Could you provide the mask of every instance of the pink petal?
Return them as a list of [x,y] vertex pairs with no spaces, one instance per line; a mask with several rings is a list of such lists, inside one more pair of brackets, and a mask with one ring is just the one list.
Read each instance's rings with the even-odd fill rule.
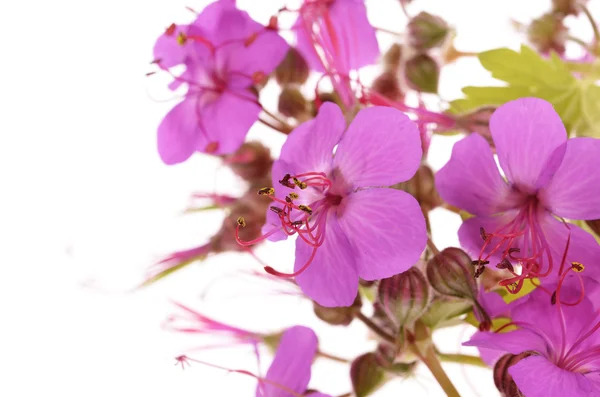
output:
[[592,138],[574,138],[567,141],[565,154],[561,164],[550,182],[540,193],[541,200],[552,213],[562,217],[581,220],[596,219],[600,218],[600,140]]
[[246,12],[236,8],[236,2],[233,0],[219,0],[207,6],[198,16],[193,25],[200,27],[207,32],[205,38],[209,40],[214,46],[219,46],[226,42],[241,40],[245,40],[255,33],[261,31],[265,27],[255,21]]
[[363,0],[337,0],[329,9],[327,17],[317,19],[311,18],[311,11],[306,14],[306,24],[301,14],[293,27],[297,34],[297,47],[313,70],[324,72],[325,68],[315,49],[315,44],[309,39],[309,35],[314,29],[311,25],[313,21],[319,26],[319,45],[333,62],[333,67],[338,73],[345,74],[352,70],[374,63],[379,55],[379,48],[374,29],[370,24],[367,18],[366,10]]
[[[345,119],[340,109],[336,104],[329,102],[325,102],[320,108],[318,113],[315,119],[305,122],[295,129],[288,137],[282,148],[280,159],[294,167],[294,170],[287,170],[286,172],[291,174],[309,172],[323,172],[328,173],[331,169],[334,148],[339,142],[346,127]],[[273,175],[273,179],[280,179],[285,175]]]
[[505,210],[517,203],[518,197],[503,179],[499,172],[490,147],[483,137],[477,134],[472,134],[453,145],[451,158],[448,162],[436,175],[436,187],[442,198],[448,203],[476,215],[491,215]]
[[[346,236],[340,227],[335,214],[331,210],[328,215],[324,243],[319,248],[310,266],[302,273],[296,277],[297,283],[306,295],[321,305],[327,307],[350,306],[355,300],[358,289],[358,277],[352,248]],[[296,244],[296,257],[294,270],[297,271],[307,263],[314,249],[298,237]]]
[[[295,326],[286,330],[281,339],[272,363],[266,375],[266,379],[288,388],[299,394],[303,394],[305,392],[311,377],[311,369],[312,363],[317,351],[317,337],[312,329],[302,326]],[[271,397],[288,397],[291,395],[284,390],[273,385],[262,383],[257,386],[256,397],[266,396]]]
[[424,217],[417,201],[409,194],[399,190],[382,188],[380,189],[360,190],[344,198],[338,210],[338,216],[340,225],[352,245],[359,276],[366,280],[376,280],[393,276],[408,269],[417,262],[426,244],[427,238]]
[[340,179],[354,188],[377,186],[388,186],[410,179],[419,167],[422,154],[420,137],[416,125],[404,114],[398,110],[388,107],[370,107],[360,111],[352,122],[339,144],[333,163],[336,179]]
[[199,137],[200,131],[196,114],[196,101],[192,99],[186,99],[174,107],[164,118],[158,128],[157,141],[159,155],[164,163],[170,165],[180,163],[188,159],[194,153]]
[[162,68],[170,68],[177,65],[185,63],[188,58],[198,59],[207,57],[209,54],[208,47],[188,40],[184,45],[180,45],[177,40],[178,37],[181,33],[187,36],[194,35],[202,36],[204,33],[199,27],[191,25],[176,25],[174,30],[169,34],[165,33],[158,38],[153,49],[155,59]]
[[289,46],[284,39],[279,36],[276,32],[269,30],[265,30],[258,35],[251,45],[246,46],[244,43],[234,43],[221,47],[217,52],[226,52],[228,72],[229,87],[247,87],[253,84],[252,76],[256,73],[261,73],[266,77],[274,70],[284,58],[289,48]]
[[592,391],[592,386],[589,380],[583,374],[566,371],[558,367],[543,357],[539,356],[530,356],[520,361],[516,364],[508,369],[509,373],[522,393],[528,397],[589,397],[597,395],[596,393],[590,394]]
[[490,118],[490,128],[497,151],[499,162],[506,175],[508,180],[523,192],[534,193],[548,182],[550,177],[560,164],[561,153],[554,153],[567,139],[566,131],[560,118],[549,102],[535,98],[522,98],[507,103],[498,108]]
[[214,154],[221,154],[230,153],[238,149],[244,141],[246,135],[258,117],[261,110],[260,106],[256,103],[256,99],[245,92],[224,92],[215,100],[204,107],[198,112],[203,130],[202,139],[198,144],[197,151],[207,151]]
[[580,262],[585,266],[585,270],[580,275],[597,279],[600,277],[600,270],[598,262],[598,258],[600,258],[600,247],[593,236],[576,225],[568,224],[568,228],[564,224],[548,214],[540,219],[540,223],[552,253],[553,261],[553,271],[552,276],[547,278],[545,282],[549,283],[553,281],[557,281],[558,272],[566,245],[569,234],[570,232],[570,237],[569,250],[566,256],[565,265],[565,269],[572,262]]
[[528,330],[519,329],[514,331],[504,333],[484,332],[476,332],[470,340],[462,344],[465,346],[473,346],[500,351],[505,353],[518,354],[530,350],[540,352],[544,352],[546,346],[543,339],[534,333]]

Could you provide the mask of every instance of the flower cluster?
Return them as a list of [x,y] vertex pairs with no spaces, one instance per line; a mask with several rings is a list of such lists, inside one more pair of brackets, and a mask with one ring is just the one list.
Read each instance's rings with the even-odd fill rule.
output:
[[[158,126],[158,155],[167,166],[184,162],[196,152],[218,157],[246,188],[245,194],[197,193],[194,200],[210,200],[210,205],[189,210],[221,209],[226,213],[220,231],[205,244],[167,256],[148,271],[144,287],[193,262],[228,251],[257,255],[254,249],[295,237],[293,270],[266,259],[262,270],[249,273],[273,286],[284,284],[313,304],[316,318],[332,326],[344,327],[355,321],[366,324],[379,342],[374,350],[349,361],[321,352],[315,331],[300,325],[270,333],[227,324],[182,305],[164,324],[171,331],[210,337],[202,349],[248,345],[259,357],[264,346],[276,353],[266,376],[248,370],[224,368],[186,354],[177,358],[179,364],[201,363],[257,379],[256,397],[328,396],[309,387],[312,362],[318,358],[348,362],[353,396],[369,396],[390,379],[410,376],[418,362],[425,364],[448,397],[460,394],[439,363],[444,360],[486,366],[500,393],[506,396],[600,396],[600,227],[600,140],[592,136],[600,129],[589,112],[596,94],[598,37],[586,44],[584,57],[571,61],[564,56],[568,32],[562,20],[582,13],[598,32],[593,16],[582,1],[553,1],[552,11],[533,21],[525,31],[540,55],[525,46],[522,51],[539,67],[552,71],[538,76],[518,75],[515,68],[492,70],[493,75],[506,81],[509,87],[470,87],[465,98],[440,107],[431,106],[430,97],[437,95],[441,68],[460,57],[478,55],[457,50],[452,42],[456,31],[441,17],[423,11],[411,17],[409,1],[400,1],[407,18],[405,36],[370,25],[364,0],[303,0],[299,6],[280,8],[262,25],[237,7],[235,0],[217,0],[203,9],[189,25],[169,25],[155,43],[153,66],[172,77],[171,89],[185,94]],[[474,325],[474,335],[463,344],[479,348],[480,356],[444,353],[449,347],[434,345],[433,333],[455,324]],[[463,217],[457,234],[461,246],[438,248],[432,239],[439,233],[454,233],[430,222],[430,212],[437,208]],[[449,161],[435,173],[428,161],[430,144],[439,136],[459,133],[465,136],[454,144]],[[259,141],[246,141],[246,135],[257,122],[286,136],[279,155],[275,156]],[[403,37],[382,55],[376,32]],[[361,68],[380,63],[382,72],[369,83]],[[268,110],[264,96],[279,91],[277,110]],[[567,93],[553,88],[553,76],[570,84]],[[282,24],[291,13],[293,24]],[[479,57],[488,66],[489,54]]]

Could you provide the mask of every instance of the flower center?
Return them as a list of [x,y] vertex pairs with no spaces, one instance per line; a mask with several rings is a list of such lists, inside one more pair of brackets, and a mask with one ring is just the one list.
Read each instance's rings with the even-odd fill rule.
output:
[[544,234],[542,226],[539,221],[539,199],[533,195],[526,198],[524,203],[513,219],[491,232],[487,231],[482,227],[479,232],[484,243],[477,260],[472,263],[477,266],[476,277],[482,274],[492,255],[499,255],[501,261],[496,264],[496,268],[508,270],[513,276],[499,282],[512,293],[518,293],[521,289],[525,280],[550,275],[554,266],[550,246]]
[[283,199],[275,197],[275,189],[271,187],[260,189],[258,194],[267,196],[277,203],[269,208],[277,215],[281,224],[280,228],[276,228],[257,239],[250,241],[240,241],[239,236],[239,227],[245,227],[245,222],[243,218],[238,219],[238,229],[236,229],[236,236],[239,244],[246,246],[252,245],[267,238],[280,230],[289,236],[296,234],[302,241],[313,249],[311,256],[301,268],[293,273],[282,273],[269,266],[264,267],[268,273],[281,277],[294,277],[304,272],[312,262],[318,249],[324,243],[327,220],[329,209],[336,207],[344,200],[341,195],[329,192],[334,184],[324,172],[307,172],[294,175],[286,174],[279,182],[282,186],[299,191],[292,191]]

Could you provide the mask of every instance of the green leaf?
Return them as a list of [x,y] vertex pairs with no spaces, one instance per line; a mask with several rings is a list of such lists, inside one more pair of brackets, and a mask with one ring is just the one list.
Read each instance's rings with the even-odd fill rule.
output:
[[594,82],[594,73],[581,80],[577,79],[572,72],[574,67],[572,63],[567,64],[559,56],[554,53],[547,60],[527,46],[522,46],[519,52],[506,48],[496,49],[480,53],[479,59],[483,67],[491,72],[491,76],[508,84],[506,86],[496,87],[463,87],[464,98],[452,101],[450,105],[450,112],[456,114],[462,114],[484,106],[497,106],[518,98],[530,96],[546,100],[552,104],[566,126],[567,130],[581,136],[595,136],[600,137],[600,88]]

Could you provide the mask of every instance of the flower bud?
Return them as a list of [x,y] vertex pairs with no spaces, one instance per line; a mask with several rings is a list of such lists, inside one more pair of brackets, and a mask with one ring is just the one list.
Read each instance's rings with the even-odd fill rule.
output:
[[483,106],[471,112],[458,117],[457,124],[459,128],[469,133],[476,133],[482,136],[490,145],[494,145],[489,126],[489,121],[496,108],[495,106]]
[[408,84],[411,88],[419,92],[426,93],[437,93],[440,71],[439,65],[437,63],[433,58],[426,54],[419,54],[407,61],[405,67],[405,77]]
[[463,250],[453,247],[445,249],[428,261],[426,269],[427,278],[432,287],[439,293],[443,295],[472,300],[476,298],[478,289],[476,281],[474,277],[474,267],[471,259]]
[[331,325],[349,325],[352,321],[354,319],[355,313],[361,310],[362,302],[359,294],[352,305],[348,307],[325,307],[318,304],[317,302],[313,301],[313,308],[317,317],[323,321]]
[[417,200],[423,209],[428,211],[442,204],[442,201],[435,187],[434,178],[434,174],[430,167],[423,164],[419,168],[413,177],[408,181],[395,185],[400,189],[409,193]]
[[493,376],[495,385],[502,395],[504,397],[524,397],[524,395],[520,392],[511,375],[509,374],[508,369],[523,359],[531,355],[528,351],[517,355],[507,354],[501,357],[496,363],[493,370]]
[[288,117],[299,119],[307,115],[308,110],[307,101],[302,93],[296,88],[288,87],[284,87],[280,94],[278,102],[278,111],[285,116]]
[[381,75],[376,78],[372,85],[372,90],[393,101],[403,101],[404,95],[400,87],[400,83],[398,78],[396,72],[388,71],[384,71]]
[[385,382],[385,373],[378,363],[374,353],[367,353],[358,357],[352,362],[350,370],[350,375],[353,387],[354,393],[356,397],[365,397],[371,394]]
[[278,83],[283,86],[293,84],[301,85],[308,79],[309,73],[309,68],[306,61],[297,49],[290,47],[285,57],[275,70],[275,76]]
[[245,142],[236,152],[224,156],[222,161],[237,175],[247,181],[252,182],[264,178],[270,172],[273,162],[269,149],[259,142]]
[[565,46],[567,35],[567,29],[565,26],[561,17],[550,13],[548,13],[532,21],[532,22],[527,29],[527,35],[529,40],[536,48],[540,53],[547,53],[552,50],[560,54],[565,53]]
[[386,72],[396,73],[400,67],[402,55],[402,48],[399,44],[395,43],[387,50],[382,59],[384,68]]
[[595,236],[600,236],[600,219],[595,219],[597,220],[588,220],[584,222],[589,226],[589,228],[597,235]]
[[378,299],[383,310],[394,324],[399,328],[406,326],[410,327],[425,311],[429,303],[430,295],[429,286],[421,271],[414,267],[402,273],[380,281],[378,289]]
[[588,0],[552,0],[553,12],[559,14],[563,16],[572,15],[578,15],[580,10],[579,4],[584,4]]
[[425,12],[421,12],[410,20],[408,24],[409,44],[416,49],[421,51],[441,46],[449,35],[450,29],[447,23],[440,17]]

